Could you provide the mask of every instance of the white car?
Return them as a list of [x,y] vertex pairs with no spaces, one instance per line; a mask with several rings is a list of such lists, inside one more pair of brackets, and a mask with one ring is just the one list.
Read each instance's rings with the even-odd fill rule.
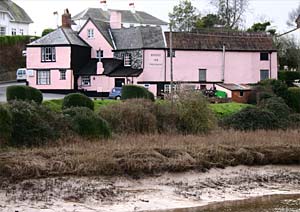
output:
[[27,72],[26,68],[19,68],[16,73],[16,77],[17,81],[25,81],[26,80],[26,76]]

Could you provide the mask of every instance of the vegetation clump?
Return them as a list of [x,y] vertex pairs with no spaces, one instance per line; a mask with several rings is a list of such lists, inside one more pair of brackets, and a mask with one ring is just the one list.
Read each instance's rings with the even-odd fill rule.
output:
[[154,94],[149,91],[145,88],[140,86],[132,85],[126,85],[122,87],[122,93],[121,97],[123,100],[130,99],[142,98],[152,100],[150,101],[154,101]]
[[298,87],[292,87],[288,89],[288,98],[287,96],[288,101],[287,102],[291,109],[292,108],[295,112],[300,113],[300,88]]
[[43,96],[40,90],[37,89],[32,87],[27,86],[13,85],[14,86],[9,86],[6,91],[7,101],[18,100],[29,101],[33,101],[37,103],[37,104],[41,104],[43,100]]
[[85,107],[75,107],[64,110],[63,113],[69,122],[71,129],[72,130],[78,134],[78,135],[91,138],[109,138],[111,135],[111,131],[109,127],[107,122],[102,118],[98,116],[91,110]]
[[0,146],[2,142],[5,143],[11,138],[12,130],[12,117],[10,112],[7,108],[7,107],[1,104],[0,105]]
[[62,109],[65,109],[73,107],[86,107],[92,110],[94,110],[94,103],[90,98],[83,94],[79,93],[71,93],[73,94],[68,94],[68,95],[64,97],[62,105]]

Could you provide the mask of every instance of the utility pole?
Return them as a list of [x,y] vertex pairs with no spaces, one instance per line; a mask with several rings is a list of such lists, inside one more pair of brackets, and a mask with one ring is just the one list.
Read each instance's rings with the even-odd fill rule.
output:
[[169,37],[170,41],[170,46],[169,50],[170,58],[170,83],[171,89],[170,87],[171,95],[171,102],[173,106],[174,98],[174,90],[173,73],[173,47],[172,30],[172,21],[170,24],[170,33]]

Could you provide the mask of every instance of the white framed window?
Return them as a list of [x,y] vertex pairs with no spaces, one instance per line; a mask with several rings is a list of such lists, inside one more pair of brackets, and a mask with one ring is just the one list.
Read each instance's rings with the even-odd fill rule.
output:
[[[171,84],[165,84],[164,87],[164,93],[171,93]],[[173,91],[177,91],[178,90],[178,86],[175,84],[173,84]]]
[[132,54],[126,53],[124,55],[124,66],[126,67],[130,67],[132,62],[131,55]]
[[42,51],[41,54],[41,61],[44,62],[55,62],[56,60],[56,54],[55,47],[42,47],[41,50]]
[[89,29],[88,28],[87,33],[88,38],[94,38],[94,29]]
[[103,58],[104,54],[103,50],[97,50],[96,53],[96,58]]
[[40,70],[38,71],[37,72],[37,85],[50,85],[50,70]]
[[24,35],[24,30],[22,29],[19,30],[20,35]]
[[14,28],[12,28],[12,34],[13,36],[16,35],[16,29]]
[[90,76],[82,76],[81,79],[81,85],[84,86],[90,86],[91,84]]
[[199,69],[199,81],[201,81],[205,82],[207,80],[206,75],[207,70],[205,69]]
[[59,69],[60,75],[60,80],[66,80],[66,70],[62,69],[60,71]]
[[0,27],[0,37],[2,35],[6,35],[6,27]]

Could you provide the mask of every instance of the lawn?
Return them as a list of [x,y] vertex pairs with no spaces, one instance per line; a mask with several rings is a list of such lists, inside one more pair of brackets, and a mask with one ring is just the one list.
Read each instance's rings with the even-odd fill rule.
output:
[[216,115],[219,118],[223,118],[231,115],[247,107],[251,107],[253,105],[245,104],[244,104],[232,102],[230,103],[212,104],[210,106],[212,110]]

